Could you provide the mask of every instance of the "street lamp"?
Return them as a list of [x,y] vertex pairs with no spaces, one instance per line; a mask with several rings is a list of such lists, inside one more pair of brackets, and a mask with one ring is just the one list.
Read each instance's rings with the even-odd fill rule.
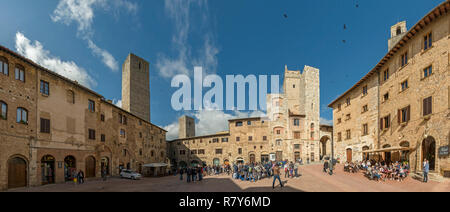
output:
[[334,129],[331,135],[331,162],[330,171],[330,175],[333,175],[334,158],[334,157]]

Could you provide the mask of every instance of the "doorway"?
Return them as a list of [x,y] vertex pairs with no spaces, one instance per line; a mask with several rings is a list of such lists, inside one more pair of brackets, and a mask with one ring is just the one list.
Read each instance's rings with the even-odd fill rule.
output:
[[72,156],[67,156],[64,160],[64,165],[65,181],[72,181],[73,179],[76,175],[77,174],[76,169],[76,159]]
[[428,137],[422,141],[422,163],[426,158],[429,162],[429,169],[433,171],[435,170],[435,166],[436,148],[436,143],[434,138],[432,137]]
[[51,155],[47,155],[41,158],[41,183],[42,185],[51,184],[55,183],[55,158]]
[[85,166],[86,166],[85,174],[86,178],[94,178],[96,175],[96,161],[94,157],[92,156],[90,156],[86,158]]
[[348,163],[352,162],[352,149],[348,148],[346,151],[347,158],[347,162],[350,162]]
[[14,188],[25,187],[27,186],[27,162],[23,159],[19,157],[14,157],[8,161],[8,189]]
[[106,171],[106,175],[110,175],[110,174],[109,158],[108,157],[103,157],[101,160],[101,168],[102,172],[104,170]]

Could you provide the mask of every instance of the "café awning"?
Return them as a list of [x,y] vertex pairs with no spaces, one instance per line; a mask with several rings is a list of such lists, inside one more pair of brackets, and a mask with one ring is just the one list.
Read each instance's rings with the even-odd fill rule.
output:
[[373,150],[367,150],[361,152],[363,153],[373,153],[386,152],[403,151],[410,150],[410,148],[408,147],[390,147],[381,149]]
[[165,163],[152,163],[150,164],[146,164],[142,166],[148,168],[157,167],[166,167],[169,165]]

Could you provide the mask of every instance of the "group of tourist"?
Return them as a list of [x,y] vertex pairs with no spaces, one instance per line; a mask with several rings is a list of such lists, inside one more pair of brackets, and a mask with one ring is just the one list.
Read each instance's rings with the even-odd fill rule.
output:
[[375,180],[381,182],[381,181],[392,180],[403,181],[408,175],[410,171],[409,165],[407,161],[403,162],[387,163],[383,161],[379,162],[368,160],[363,161],[354,163],[352,162],[345,162],[344,167],[344,171],[352,173],[357,173],[361,170],[363,171],[365,176],[371,180]]

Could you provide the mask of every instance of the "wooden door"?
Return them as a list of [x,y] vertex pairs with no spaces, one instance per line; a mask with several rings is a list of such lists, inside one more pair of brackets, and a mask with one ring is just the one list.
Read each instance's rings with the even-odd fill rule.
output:
[[85,161],[86,168],[85,172],[86,178],[92,178],[96,177],[96,162],[94,157],[90,156],[86,158],[86,163]]
[[347,151],[347,162],[352,162],[352,149],[347,149],[346,153]]
[[16,157],[17,158],[13,158],[8,161],[8,187],[9,189],[13,188],[26,187],[27,185],[27,166],[26,161],[20,158]]

